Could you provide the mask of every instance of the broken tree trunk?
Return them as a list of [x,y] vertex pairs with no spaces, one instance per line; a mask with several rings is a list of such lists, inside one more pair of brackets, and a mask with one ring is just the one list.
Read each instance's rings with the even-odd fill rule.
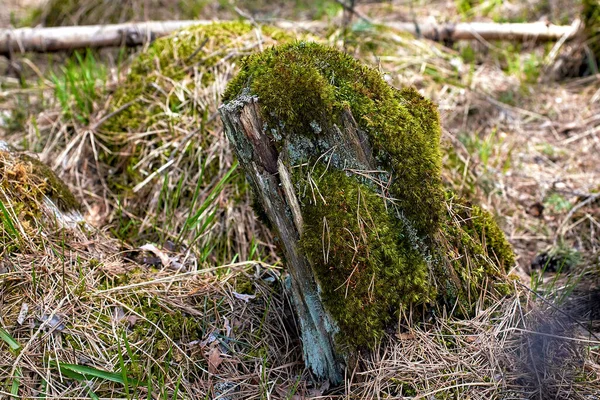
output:
[[447,307],[462,315],[469,315],[480,298],[492,298],[501,289],[506,291],[505,272],[514,262],[512,251],[502,233],[489,214],[445,193],[441,183],[440,127],[437,108],[411,88],[397,90],[386,84],[377,71],[367,68],[348,55],[314,43],[299,42],[270,49],[247,60],[238,76],[228,86],[220,112],[225,130],[256,197],[260,213],[266,216],[278,239],[290,277],[290,291],[300,324],[306,365],[319,377],[336,384],[341,382],[345,366],[351,366],[359,353],[373,348],[410,308],[409,314],[416,315],[427,307]]
[[286,258],[288,271],[291,277],[291,292],[296,312],[300,321],[305,361],[317,376],[328,379],[335,384],[340,383],[343,377],[343,359],[336,350],[334,345],[335,325],[321,302],[317,283],[308,261],[299,249],[297,244],[302,232],[302,217],[290,178],[290,171],[264,131],[265,124],[260,115],[260,109],[257,98],[253,96],[240,96],[236,100],[221,107],[220,112],[228,138],[233,143],[241,164],[256,195],[275,230]]
[[[31,52],[41,53],[92,48],[127,46],[139,46],[150,42],[156,38],[165,36],[185,27],[214,23],[213,21],[201,20],[183,20],[181,21],[152,21],[137,23],[60,27],[45,27],[10,29],[0,29],[0,55],[7,55]],[[436,41],[483,40],[549,41],[562,39],[567,40],[573,39],[581,33],[580,25],[577,20],[572,26],[560,26],[541,22],[529,23],[478,23],[438,24],[434,22],[393,22],[380,24],[386,27]],[[274,25],[282,29],[312,29],[327,28],[327,24],[319,22],[301,22],[275,21]]]

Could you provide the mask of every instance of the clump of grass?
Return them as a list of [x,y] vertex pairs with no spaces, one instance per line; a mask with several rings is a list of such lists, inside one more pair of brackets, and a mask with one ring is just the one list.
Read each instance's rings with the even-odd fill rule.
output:
[[66,63],[58,74],[51,73],[51,81],[54,85],[54,95],[60,105],[65,118],[75,120],[77,124],[86,125],[90,122],[90,116],[97,107],[96,103],[101,97],[106,84],[107,76],[106,70],[104,65],[97,62],[92,51],[88,49],[85,53],[75,52],[73,57],[68,58]]
[[[269,27],[260,28],[241,22],[211,24],[183,30],[167,38],[159,39],[134,60],[127,75],[108,99],[108,108],[100,118],[102,122],[94,132],[98,150],[93,156],[105,175],[104,184],[114,199],[112,218],[112,234],[133,244],[174,242],[177,246],[193,247],[196,252],[219,261],[246,259],[253,236],[262,235],[249,207],[250,199],[243,177],[235,170],[233,157],[223,134],[217,112],[221,93],[229,76],[236,70],[235,61],[261,47],[293,39],[289,34]],[[72,143],[70,156],[81,157],[80,146]],[[83,140],[81,135],[74,140]]]
[[[80,217],[74,224],[66,223],[74,205],[64,200],[73,198],[61,181],[41,162],[10,150],[1,150],[0,155],[0,288],[4,308],[0,320],[0,391],[15,398],[38,397],[80,397],[169,398],[211,396],[213,386],[203,384],[215,378],[235,382],[231,389],[237,393],[258,395],[275,376],[268,368],[291,375],[303,372],[297,368],[301,352],[293,342],[282,317],[285,300],[279,280],[279,269],[259,262],[239,263],[208,267],[188,252],[170,252],[170,264],[158,269],[135,263],[118,251],[124,245],[87,226]],[[265,367],[258,384],[249,372],[258,363]],[[244,285],[247,298],[234,296],[237,285]]]

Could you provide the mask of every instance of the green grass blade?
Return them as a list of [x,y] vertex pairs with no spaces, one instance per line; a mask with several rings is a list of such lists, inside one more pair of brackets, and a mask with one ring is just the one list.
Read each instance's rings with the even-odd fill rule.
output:
[[[85,383],[88,394],[92,400],[99,400],[99,397],[92,389],[89,382],[86,381],[90,380],[85,376],[76,372],[66,369],[61,369],[61,374],[66,377],[72,379]],[[55,363],[50,363],[53,364]]]
[[18,394],[22,375],[21,369],[17,368],[15,372],[15,377],[12,383],[11,389],[10,394],[11,392],[11,397],[19,398]]
[[199,221],[200,217],[214,202],[223,189],[223,188],[230,179],[232,175],[238,166],[237,160],[230,169],[223,177],[215,186],[211,191],[196,213],[192,217],[189,221],[189,226],[194,227],[198,226],[201,222]]
[[[61,376],[81,382],[87,382],[86,377],[80,374],[67,369],[63,369],[59,367],[58,369],[59,369]],[[55,362],[50,362],[50,366],[54,366],[55,367],[57,366]]]
[[21,345],[4,329],[0,327],[0,339],[6,343],[7,343],[10,348],[14,351],[17,351],[21,349]]
[[121,345],[119,340],[117,340],[117,345],[119,362],[121,370],[121,377],[123,381],[124,386],[127,399],[128,398],[130,398],[129,383],[129,381],[127,375],[127,371],[122,351]]
[[2,211],[2,218],[3,224],[8,233],[15,238],[19,238],[21,236],[20,235],[17,229],[16,229],[11,217],[3,202],[1,200],[0,203],[0,211]]
[[99,396],[90,388],[88,388],[88,393],[91,399],[94,400],[100,400]]
[[[125,384],[125,380],[121,373],[110,372],[87,366],[57,362],[50,363],[59,368],[62,374],[73,379],[80,380],[89,380],[95,378],[122,384]],[[137,385],[139,384],[131,379],[128,379],[128,383]]]

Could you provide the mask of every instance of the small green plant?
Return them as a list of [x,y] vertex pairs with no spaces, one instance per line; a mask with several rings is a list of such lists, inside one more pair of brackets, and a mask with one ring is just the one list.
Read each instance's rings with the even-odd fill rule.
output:
[[569,200],[564,198],[563,196],[558,193],[552,193],[544,200],[544,205],[551,210],[557,213],[567,212],[574,206]]
[[54,73],[51,74],[51,80],[55,87],[55,96],[59,102],[63,113],[68,118],[70,118],[81,124],[88,124],[90,115],[93,111],[95,102],[99,97],[106,83],[106,70],[105,66],[97,62],[91,50],[87,50],[85,53],[75,52],[74,57],[69,59],[58,75]]
[[510,44],[497,53],[498,60],[508,74],[517,77],[522,84],[529,84],[537,82],[541,72],[543,60],[538,54],[531,52],[523,52],[520,44]]
[[6,232],[11,239],[20,239],[20,233],[16,228],[12,218],[10,214],[2,201],[0,199],[0,210],[2,214],[0,216],[2,219],[3,233]]
[[459,14],[464,17],[467,17],[471,15],[473,7],[476,5],[476,0],[457,0],[456,3],[456,7]]
[[[0,340],[8,345],[12,353],[16,354],[20,351],[22,347],[20,343],[7,331],[0,326]],[[11,398],[19,398],[19,389],[21,381],[22,373],[21,368],[16,368],[11,386],[10,393]]]

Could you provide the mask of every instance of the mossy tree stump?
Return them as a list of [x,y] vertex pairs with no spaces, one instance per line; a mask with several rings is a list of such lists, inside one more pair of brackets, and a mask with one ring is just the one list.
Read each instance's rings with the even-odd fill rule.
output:
[[455,201],[441,186],[440,126],[437,108],[411,88],[399,90],[389,86],[378,73],[345,54],[317,44],[301,42],[274,48],[248,58],[239,74],[228,86],[220,112],[225,129],[265,216],[279,239],[291,280],[291,291],[300,323],[306,363],[317,376],[338,384],[342,380],[344,364],[353,359],[354,351],[372,348],[403,311],[413,306],[446,305],[467,314],[480,296],[480,291],[498,284],[501,292],[506,268],[514,262],[512,252],[503,235],[489,214],[462,201]]

